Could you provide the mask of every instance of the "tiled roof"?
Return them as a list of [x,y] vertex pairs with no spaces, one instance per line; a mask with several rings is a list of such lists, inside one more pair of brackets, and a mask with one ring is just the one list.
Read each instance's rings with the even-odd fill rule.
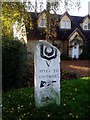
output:
[[82,32],[84,35],[87,41],[88,39],[90,42],[90,30],[82,30]]

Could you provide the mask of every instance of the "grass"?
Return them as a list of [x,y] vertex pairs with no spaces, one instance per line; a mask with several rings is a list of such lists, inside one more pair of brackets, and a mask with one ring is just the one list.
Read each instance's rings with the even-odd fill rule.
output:
[[3,110],[2,108],[3,116],[2,120],[76,120],[89,120],[89,115],[90,101],[89,97],[90,89],[89,90],[90,84],[90,76],[89,78],[83,77],[85,78],[73,80],[61,81],[61,102],[60,106],[53,105],[49,105],[49,106],[38,109],[35,107],[34,94],[34,89],[32,88],[24,88],[16,90],[13,90],[6,92],[3,93]]

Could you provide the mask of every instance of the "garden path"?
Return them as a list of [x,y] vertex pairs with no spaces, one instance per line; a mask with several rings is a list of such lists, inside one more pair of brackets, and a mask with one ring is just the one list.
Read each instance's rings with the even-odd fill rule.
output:
[[62,70],[67,71],[73,72],[77,74],[81,77],[86,76],[90,76],[90,60],[69,60],[71,61],[62,60],[61,62],[61,66]]

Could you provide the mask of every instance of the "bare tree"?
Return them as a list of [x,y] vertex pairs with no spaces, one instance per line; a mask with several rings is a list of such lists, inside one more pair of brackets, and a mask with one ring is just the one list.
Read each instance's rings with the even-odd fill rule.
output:
[[[80,8],[80,0],[47,0],[47,9],[46,7],[47,11],[47,26],[46,35],[46,39],[49,40],[51,38],[54,45],[54,39],[56,39],[56,29],[57,21],[56,14],[59,10],[61,14],[62,11],[67,12],[65,11],[69,12],[75,9],[75,8],[79,10]],[[50,13],[51,11],[53,14],[52,16]]]

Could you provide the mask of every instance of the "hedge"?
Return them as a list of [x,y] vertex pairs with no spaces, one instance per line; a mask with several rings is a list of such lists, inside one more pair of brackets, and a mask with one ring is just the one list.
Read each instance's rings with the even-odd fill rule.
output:
[[61,60],[71,60],[71,57],[67,56],[69,55],[61,54]]
[[12,40],[4,38],[2,41],[2,86],[3,90],[9,90],[7,89],[17,88],[21,87],[24,81],[23,77],[24,75],[25,69],[26,53],[26,46],[22,43],[20,41]]

